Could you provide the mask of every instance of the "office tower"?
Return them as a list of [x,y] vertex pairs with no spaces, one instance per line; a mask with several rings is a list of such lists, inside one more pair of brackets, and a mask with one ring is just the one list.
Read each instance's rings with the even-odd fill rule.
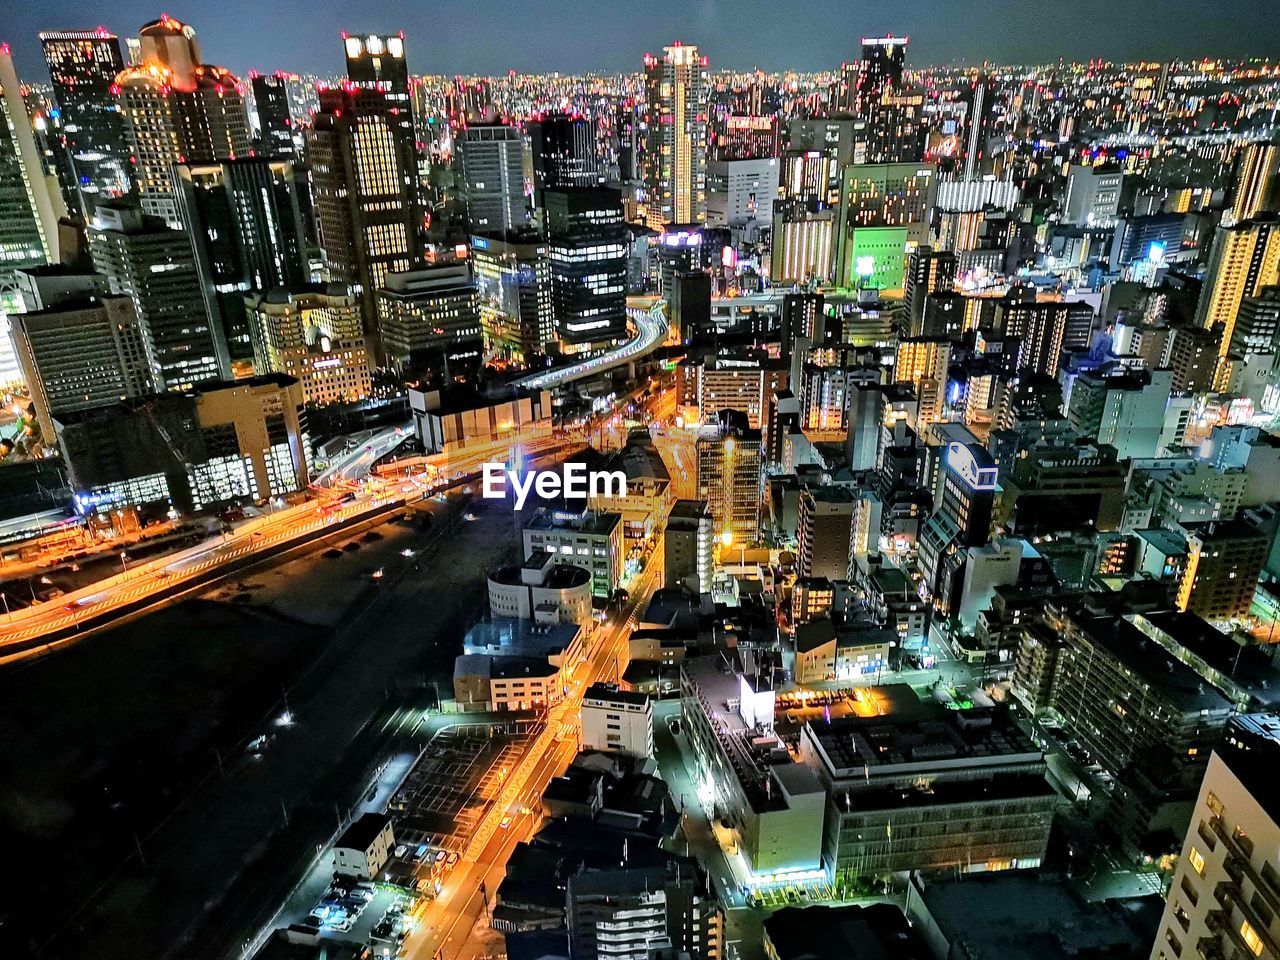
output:
[[685,588],[696,593],[707,593],[711,591],[714,545],[714,521],[707,502],[699,500],[677,500],[667,518],[664,540],[664,587],[669,588]]
[[531,147],[534,195],[540,207],[543,191],[549,189],[595,187],[605,182],[604,167],[598,145],[598,125],[596,120],[561,114],[553,114],[539,117],[528,124]]
[[973,82],[966,98],[966,127],[963,180],[967,182],[978,180],[988,154],[988,143],[994,133],[998,107],[996,81],[986,74],[980,74]]
[[278,288],[265,292],[251,292],[243,295],[253,350],[254,369],[258,374],[281,373],[299,379],[306,404],[349,403],[367,399],[372,391],[372,354],[364,332],[361,303],[347,287],[338,285],[318,286],[292,290]]
[[209,509],[231,502],[261,501],[303,491],[310,481],[311,451],[300,385],[291,377],[274,375],[203,385],[181,392],[121,401],[113,406],[64,414],[56,420],[59,446],[68,470],[78,510],[83,514],[134,509],[151,517]]
[[1206,620],[1219,622],[1247,618],[1268,550],[1268,538],[1258,529],[1243,519],[1231,519],[1187,526],[1187,560],[1177,592],[1176,605],[1179,610],[1194,613]]
[[852,523],[858,507],[858,499],[854,491],[846,487],[826,486],[806,486],[799,495],[797,531],[798,547],[797,576],[838,580],[846,579],[849,566]]
[[1065,418],[1077,433],[1092,442],[1112,445],[1121,459],[1132,457],[1155,457],[1158,451],[1174,376],[1170,370],[1127,370],[1104,369],[1084,372],[1076,378]]
[[207,311],[220,322],[232,361],[248,361],[254,354],[244,310],[243,293],[248,290],[297,289],[307,280],[304,265],[306,242],[292,163],[287,161],[252,157],[199,165],[185,164],[174,167],[179,217],[192,242]]
[[1230,348],[1239,311],[1244,300],[1258,295],[1263,287],[1280,284],[1280,223],[1274,213],[1263,213],[1229,227],[1219,228],[1216,232],[1196,315],[1196,325],[1208,328],[1221,324],[1224,332],[1219,348],[1219,355],[1224,357]]
[[352,285],[365,304],[367,326],[371,328],[376,316],[377,294],[389,274],[410,270],[422,260],[418,228],[417,177],[413,142],[383,91],[351,86],[320,91],[320,109],[307,136],[308,156],[312,168],[313,204],[329,280]]
[[775,195],[778,191],[779,163],[775,157],[753,159],[723,160],[710,161],[707,166],[707,224],[732,228],[750,241],[758,239],[760,232],[772,226]]
[[[1207,329],[1179,324],[1168,327],[1162,362],[1158,363],[1150,359],[1159,343],[1159,337],[1153,337],[1152,349],[1148,351],[1145,336],[1142,350],[1149,368],[1166,365],[1173,372],[1172,389],[1174,393],[1206,393],[1214,387],[1218,368],[1222,329],[1218,327]],[[1237,325],[1247,317],[1250,327],[1259,319],[1265,320],[1265,313],[1247,309],[1259,302],[1256,298],[1248,298],[1242,304]],[[1244,355],[1254,352],[1246,350]]]
[[1124,183],[1124,175],[1120,169],[1113,167],[1089,166],[1073,166],[1068,175],[1067,188],[1064,202],[1063,223],[1082,226],[1113,226],[1118,218]]
[[862,38],[861,60],[842,65],[842,108],[856,113],[860,107],[878,98],[886,92],[902,88],[906,51],[909,39],[889,36],[881,38]]
[[837,223],[835,210],[831,208],[811,212],[803,203],[775,203],[770,277],[775,284],[801,283],[829,283],[834,279]]
[[202,382],[230,378],[230,358],[221,326],[208,314],[191,239],[184,231],[172,229],[158,219],[145,216],[137,207],[120,200],[99,204],[88,232],[89,249],[96,271],[107,278],[112,294],[131,296],[152,362],[158,390],[185,390]]
[[[411,146],[415,141],[413,104],[410,87],[410,77],[405,54],[404,36],[401,32],[393,35],[342,35],[348,78],[351,84],[360,89],[380,92],[385,99],[392,122],[398,126],[401,135]],[[417,178],[416,162],[411,174]]]
[[654,757],[652,703],[648,695],[618,688],[614,685],[595,683],[586,689],[581,709],[582,751],[597,750],[640,758]]
[[0,269],[34,266],[59,259],[57,219],[66,211],[55,183],[44,172],[21,89],[8,46],[0,44]]
[[293,138],[294,127],[288,94],[287,80],[283,72],[270,75],[251,73],[250,80],[258,126],[256,151],[259,155],[270,158],[293,160],[295,156],[295,146]]
[[456,159],[471,232],[478,235],[498,237],[525,229],[529,224],[529,211],[525,194],[522,135],[518,127],[496,123],[469,126],[459,131],[455,138]]
[[1273,852],[1280,844],[1280,815],[1274,803],[1274,776],[1280,760],[1280,719],[1274,714],[1252,714],[1230,718],[1221,741],[1213,747],[1171,882],[1150,960],[1174,960],[1194,954],[1205,957],[1273,957],[1280,953],[1280,877]]
[[836,281],[843,286],[861,285],[887,289],[902,289],[904,282],[906,242],[923,243],[928,237],[927,215],[935,193],[936,168],[932,164],[912,163],[857,164],[846,167],[841,175],[839,204],[836,219],[835,242]]
[[139,33],[141,64],[126,67],[116,79],[117,102],[123,116],[143,213],[179,225],[172,166],[184,163],[205,163],[249,155],[252,142],[239,80],[224,68],[203,63],[193,28],[166,15],[144,26]]
[[477,236],[472,238],[471,258],[479,297],[480,311],[487,352],[504,359],[528,363],[536,356],[546,354],[557,342],[553,306],[552,281],[548,256],[548,244],[531,231],[502,238]]
[[544,195],[552,309],[563,351],[571,353],[584,349],[587,345],[610,342],[626,336],[627,241],[620,192],[610,187],[548,189]]
[[689,342],[711,330],[712,275],[707,271],[699,270],[687,272],[677,272],[668,300],[672,332],[684,342]]
[[723,549],[748,546],[759,541],[761,512],[761,463],[763,452],[761,431],[750,427],[745,414],[727,410],[714,415],[712,422],[700,428],[695,442],[699,499],[707,502],[711,513],[718,544]]
[[1238,171],[1234,186],[1231,214],[1231,223],[1237,223],[1251,219],[1263,212],[1275,211],[1280,202],[1280,143],[1260,141],[1247,144],[1241,152]]
[[723,411],[735,411],[745,416],[750,427],[761,430],[765,425],[773,398],[779,391],[787,388],[789,371],[786,365],[768,358],[747,355],[740,352],[684,361],[678,368],[678,400],[681,406],[689,408],[685,414],[686,422],[697,422],[714,416]]
[[68,206],[81,211],[90,209],[95,200],[115,198],[130,190],[129,154],[123,120],[112,89],[118,75],[124,69],[118,38],[100,26],[94,31],[52,31],[39,34],[61,120],[60,136],[71,161],[75,197],[67,197]]
[[11,316],[11,333],[18,362],[34,403],[45,444],[56,443],[53,417],[67,412],[109,405],[127,397],[144,396],[153,392],[152,373],[144,339],[131,298],[124,296],[94,296],[80,294],[61,298],[39,310]]
[[664,49],[663,57],[646,54],[644,61],[647,115],[647,139],[644,157],[644,221],[655,230],[672,223],[702,223],[706,215],[707,120],[709,89],[705,74],[707,59],[699,54],[697,47],[678,43]]
[[424,372],[443,382],[478,368],[483,354],[483,337],[477,290],[468,262],[447,262],[389,275],[377,295],[378,331],[388,363],[401,372]]
[[730,113],[716,118],[715,131],[710,138],[709,155],[712,160],[727,160],[777,158],[781,151],[781,126],[777,115],[766,115]]
[[916,430],[921,431],[930,424],[941,421],[945,412],[948,374],[951,352],[950,340],[938,338],[904,338],[897,344],[893,379],[898,383],[909,383],[914,388],[918,403]]
[[1242,302],[1232,336],[1231,352],[1247,357],[1253,355],[1275,352],[1280,334],[1280,286],[1268,286],[1259,290],[1257,295],[1245,298]]
[[957,273],[957,258],[953,253],[934,249],[928,246],[918,246],[909,254],[904,283],[904,301],[906,305],[909,335],[915,337],[923,335],[926,302],[930,294],[949,292],[954,289]]

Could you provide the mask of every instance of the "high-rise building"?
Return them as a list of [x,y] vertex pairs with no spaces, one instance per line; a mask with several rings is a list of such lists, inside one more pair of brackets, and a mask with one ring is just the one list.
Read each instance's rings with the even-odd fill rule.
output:
[[1188,554],[1176,599],[1178,610],[1193,612],[1206,620],[1219,622],[1248,618],[1258,581],[1268,553],[1268,539],[1264,533],[1243,519],[1232,519],[1189,526],[1186,537]]
[[766,158],[710,161],[708,165],[707,184],[707,222],[711,225],[733,228],[744,233],[747,239],[755,241],[761,230],[772,227],[774,203],[778,190],[779,167],[777,158]]
[[547,244],[533,231],[502,237],[472,237],[471,256],[479,298],[482,327],[488,353],[519,362],[530,362],[535,355],[544,355],[557,340],[553,310],[553,295]]
[[65,209],[55,183],[44,172],[24,99],[8,46],[0,44],[0,270],[33,266],[57,260],[59,251],[57,221]]
[[797,528],[798,550],[797,576],[838,580],[845,579],[848,573],[852,524],[858,505],[858,499],[854,491],[846,487],[828,486],[807,486],[800,491]]
[[113,90],[118,75],[124,68],[118,38],[103,27],[90,31],[52,31],[39,34],[61,120],[60,135],[70,159],[75,181],[75,198],[67,197],[68,207],[91,213],[92,204],[99,198],[108,199],[122,195],[130,190],[129,154],[123,121]]
[[62,413],[109,405],[125,398],[143,396],[153,392],[152,372],[145,342],[131,299],[125,296],[72,296],[39,310],[11,317],[11,331],[18,362],[34,403],[45,443],[55,443],[54,417]]
[[192,242],[184,231],[171,229],[163,221],[145,216],[137,207],[120,200],[99,204],[88,232],[88,246],[96,270],[107,278],[112,293],[131,297],[154,368],[157,389],[184,390],[206,381],[228,379],[231,373],[229,352],[221,326],[208,313]]
[[1061,301],[1036,301],[1033,294],[1024,296],[1019,291],[1014,291],[999,301],[995,309],[995,325],[1005,338],[1016,344],[1016,369],[1033,371],[1053,378],[1057,375],[1070,313],[1070,305]]
[[455,136],[455,150],[470,230],[475,234],[498,237],[523,230],[529,225],[530,217],[525,191],[522,133],[518,127],[498,123],[467,126]]
[[294,125],[289,101],[287,78],[282,72],[268,75],[252,72],[250,80],[257,121],[256,151],[259,155],[270,158],[291,160],[295,158]]
[[253,345],[254,370],[259,373],[282,373],[296,378],[301,384],[304,403],[319,405],[337,402],[354,402],[368,398],[372,390],[372,354],[364,331],[360,301],[345,285],[318,286],[291,290],[276,288],[265,293],[251,292],[244,295],[245,309]]
[[647,113],[647,139],[644,157],[644,215],[646,223],[654,229],[673,223],[701,223],[706,218],[706,194],[707,128],[709,88],[705,73],[707,58],[700,55],[697,46],[676,43],[664,49],[663,57],[646,54],[644,61]]
[[998,470],[986,449],[974,443],[950,442],[946,451],[941,501],[922,529],[919,538],[919,559],[925,587],[933,599],[935,609],[947,616],[957,612],[960,591],[954,587],[963,575],[967,548],[984,546],[989,540]]
[[957,258],[953,252],[936,250],[928,246],[918,246],[909,254],[904,283],[904,301],[906,305],[909,335],[915,337],[924,334],[925,307],[928,295],[953,291],[957,274]]
[[835,100],[839,109],[852,115],[851,161],[858,163],[916,162],[923,158],[926,131],[923,114],[923,95],[906,90],[903,77],[908,38],[889,37],[863,38],[861,60],[843,63],[841,79],[837,86]]
[[[935,192],[936,169],[932,164],[912,163],[852,164],[841,173],[840,198],[836,221],[836,278],[839,285],[850,286],[860,278],[876,275],[876,285],[889,289],[902,289],[906,241],[922,243],[927,239],[927,217]],[[896,283],[891,276],[880,278],[883,272],[879,259],[893,260],[888,250],[883,253],[874,249],[878,228],[900,228],[905,234],[893,238],[892,247],[896,249]]]
[[1275,351],[1280,334],[1280,285],[1261,288],[1256,296],[1246,297],[1242,302],[1232,336],[1231,352],[1247,357],[1256,354],[1267,354]]
[[476,284],[468,262],[450,262],[426,266],[412,271],[390,274],[377,295],[378,331],[388,363],[399,370],[426,373],[442,383],[478,367],[483,354],[482,325]]
[[948,372],[951,353],[951,341],[941,338],[903,338],[897,344],[894,371],[894,382],[911,384],[915,391],[918,403],[917,430],[922,432],[928,425],[941,421],[945,412]]
[[710,593],[714,554],[714,521],[706,501],[694,500],[677,500],[667,518],[664,540],[664,585],[668,588],[686,588],[697,593]]
[[1134,371],[1123,369],[1102,369],[1080,373],[1072,389],[1067,411],[1067,420],[1078,434],[1093,442],[1114,446],[1120,458],[1156,456],[1174,375],[1170,370]]
[[889,36],[881,38],[862,38],[861,60],[846,63],[842,65],[841,91],[841,108],[855,113],[861,105],[878,98],[887,91],[898,89],[902,87],[908,38],[899,38]]
[[1280,879],[1273,852],[1280,844],[1280,812],[1274,799],[1274,772],[1280,760],[1280,718],[1273,714],[1250,714],[1230,719],[1221,742],[1212,750],[1169,890],[1150,960],[1175,960],[1193,955],[1208,957],[1274,957],[1280,954]]
[[304,265],[306,241],[292,162],[248,157],[211,164],[185,164],[174,167],[179,217],[192,242],[208,313],[220,322],[232,361],[248,361],[254,354],[244,309],[244,291],[263,291],[278,287],[297,290],[306,280]]
[[620,192],[609,187],[548,189],[544,194],[552,308],[562,349],[575,353],[593,344],[608,343],[626,336],[627,243]]
[[1263,287],[1280,283],[1280,223],[1275,214],[1265,213],[1228,227],[1218,229],[1214,239],[1196,316],[1197,325],[1208,328],[1221,324],[1224,332],[1219,348],[1219,355],[1224,357],[1230,348],[1238,315],[1244,299],[1258,295]]
[[761,465],[763,450],[761,431],[749,427],[746,414],[727,410],[716,415],[710,424],[700,428],[696,442],[698,497],[707,502],[712,516],[718,544],[723,549],[754,544],[759,540],[761,517]]
[[[379,91],[385,99],[392,122],[398,126],[401,136],[411,144],[415,141],[413,105],[403,32],[391,35],[342,35],[348,78],[351,84],[360,89]],[[417,176],[416,163],[412,175]]]
[[117,101],[124,121],[143,213],[160,218],[173,225],[179,225],[172,167],[185,163],[205,163],[250,155],[251,139],[240,81],[225,68],[204,63],[193,27],[166,15],[145,25],[139,32],[141,63],[125,68],[117,77],[115,87]]
[[377,295],[389,274],[411,270],[422,260],[418,226],[417,179],[414,143],[384,91],[349,85],[321,91],[319,108],[307,137],[308,155],[312,170],[314,211],[329,280],[352,285],[365,304],[367,325],[372,327],[377,307]]
[[1234,190],[1231,214],[1232,223],[1237,223],[1251,219],[1263,212],[1275,211],[1280,202],[1280,143],[1260,141],[1247,144],[1242,150]]
[[539,117],[529,122],[527,130],[530,136],[534,194],[537,201],[541,206],[543,190],[551,189],[591,187],[601,186],[605,181],[603,161],[599,151],[597,121],[579,116],[554,114]]

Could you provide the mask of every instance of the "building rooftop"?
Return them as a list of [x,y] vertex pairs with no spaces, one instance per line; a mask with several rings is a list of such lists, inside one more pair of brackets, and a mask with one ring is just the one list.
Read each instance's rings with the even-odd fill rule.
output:
[[898,906],[886,902],[864,906],[853,905],[836,907],[816,906],[783,908],[764,919],[764,932],[773,948],[769,955],[781,960],[927,960],[931,956],[920,934],[913,929]]
[[365,851],[383,831],[391,821],[387,815],[375,813],[364,813],[347,828],[335,844],[336,847]]
[[973,874],[962,880],[917,884],[923,912],[927,912],[950,947],[950,955],[960,954],[972,960],[1066,960],[1084,956],[1128,960],[1146,960],[1154,941],[1160,914],[1158,897],[1138,898],[1125,901],[1087,902],[1066,883],[1031,872]]
[[584,698],[588,700],[593,699],[604,700],[641,705],[648,703],[650,699],[648,695],[622,689],[615,685],[604,683],[593,683],[585,692]]
[[595,511],[585,511],[581,513],[542,510],[534,514],[525,527],[525,531],[537,531],[570,530],[586,535],[608,536],[621,522],[621,515],[616,513]]
[[515,618],[498,617],[475,624],[467,633],[463,642],[463,654],[481,654],[502,656],[541,657],[557,656],[572,645],[581,632],[581,627],[572,623],[539,623]]

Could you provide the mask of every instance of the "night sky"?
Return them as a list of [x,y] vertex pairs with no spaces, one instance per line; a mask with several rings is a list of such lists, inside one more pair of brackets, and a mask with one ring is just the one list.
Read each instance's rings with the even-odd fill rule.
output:
[[701,45],[714,67],[817,70],[831,68],[857,54],[859,36],[888,33],[910,35],[909,63],[918,65],[958,62],[1043,62],[1060,57],[1129,59],[1203,55],[1280,57],[1280,17],[1263,12],[1276,0],[897,0],[891,3],[854,0],[391,0],[223,0],[199,2],[156,0],[0,0],[0,40],[9,41],[24,79],[48,81],[36,34],[41,29],[84,29],[103,24],[124,38],[163,11],[195,25],[206,60],[240,72],[281,69],[332,75],[342,71],[339,31],[405,31],[411,71],[420,74],[638,70],[642,54],[677,39]]

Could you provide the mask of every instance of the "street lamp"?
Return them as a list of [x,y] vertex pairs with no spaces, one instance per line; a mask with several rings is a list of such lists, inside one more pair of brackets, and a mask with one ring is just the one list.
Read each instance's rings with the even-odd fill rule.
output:
[[120,556],[122,567],[122,573],[127,573],[127,566],[128,556],[125,551],[121,551]]

